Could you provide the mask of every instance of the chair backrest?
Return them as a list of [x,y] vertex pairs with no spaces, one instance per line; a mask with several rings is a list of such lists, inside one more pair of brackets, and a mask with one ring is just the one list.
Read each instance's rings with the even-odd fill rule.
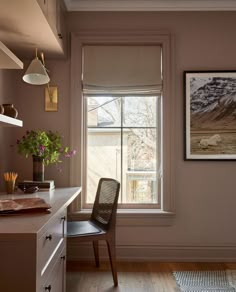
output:
[[114,226],[115,226],[116,220],[116,215],[120,188],[120,184],[117,180],[109,178],[101,178],[99,181],[96,195],[91,216],[91,221],[93,222],[103,229],[107,231]]

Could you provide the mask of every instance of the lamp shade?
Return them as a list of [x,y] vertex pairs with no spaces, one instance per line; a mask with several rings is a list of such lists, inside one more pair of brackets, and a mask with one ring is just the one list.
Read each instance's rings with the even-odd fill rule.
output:
[[23,77],[23,80],[27,83],[34,85],[40,85],[47,84],[50,80],[45,68],[41,61],[36,57],[36,58],[32,60],[32,61],[28,68]]

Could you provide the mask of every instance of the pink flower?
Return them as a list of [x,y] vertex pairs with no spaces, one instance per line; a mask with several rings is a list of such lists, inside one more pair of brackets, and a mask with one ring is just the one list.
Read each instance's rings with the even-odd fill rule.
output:
[[39,148],[39,149],[42,153],[45,149],[45,146],[44,145],[40,145]]
[[72,150],[70,151],[66,153],[65,152],[65,157],[70,157],[75,155],[76,154],[76,150]]

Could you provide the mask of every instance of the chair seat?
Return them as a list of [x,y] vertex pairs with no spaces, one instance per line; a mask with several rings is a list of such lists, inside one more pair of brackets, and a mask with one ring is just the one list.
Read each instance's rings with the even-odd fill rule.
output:
[[91,221],[70,221],[72,222],[67,222],[67,237],[75,237],[95,234],[104,233],[104,231],[90,222]]

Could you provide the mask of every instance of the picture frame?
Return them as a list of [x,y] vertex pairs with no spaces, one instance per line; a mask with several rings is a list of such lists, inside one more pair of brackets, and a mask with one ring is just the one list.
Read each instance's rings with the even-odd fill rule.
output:
[[58,110],[58,88],[55,86],[51,86],[47,85],[49,86],[45,87],[45,111],[50,112],[57,112]]
[[184,145],[184,160],[204,160],[208,161],[213,160],[236,160],[236,71],[184,71],[184,92],[185,100],[184,104],[185,110],[185,117],[184,134],[185,138]]

